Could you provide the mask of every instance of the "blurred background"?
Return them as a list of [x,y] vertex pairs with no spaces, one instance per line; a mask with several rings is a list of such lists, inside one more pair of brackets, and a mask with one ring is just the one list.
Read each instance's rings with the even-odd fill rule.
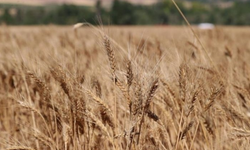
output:
[[[74,24],[78,22],[88,22],[95,25],[97,24],[110,25],[178,25],[185,24],[179,13],[170,0],[0,0],[0,23],[10,25],[45,25],[49,24],[64,25]],[[218,25],[250,25],[250,0],[175,0],[192,25],[206,22]]]

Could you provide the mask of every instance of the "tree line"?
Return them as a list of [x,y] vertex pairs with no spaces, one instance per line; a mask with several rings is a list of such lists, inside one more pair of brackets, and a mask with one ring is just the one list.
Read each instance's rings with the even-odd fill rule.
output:
[[[95,7],[90,7],[66,4],[61,5],[39,6],[10,5],[0,4],[0,24],[23,25],[31,25],[54,24],[65,25],[74,24],[78,22],[88,22],[95,25],[97,24],[128,25],[176,25],[185,24],[181,16],[173,4],[170,0],[164,0],[158,3],[149,6],[141,5],[136,5],[123,1],[115,0],[110,8],[103,8],[101,2],[102,1],[97,1]],[[191,24],[197,24],[203,22],[208,22],[223,25],[250,25],[250,15],[249,10],[250,6],[250,2],[235,2],[229,7],[224,8],[211,4],[199,2],[190,2],[190,6],[186,6],[184,2],[178,1],[177,3]]]

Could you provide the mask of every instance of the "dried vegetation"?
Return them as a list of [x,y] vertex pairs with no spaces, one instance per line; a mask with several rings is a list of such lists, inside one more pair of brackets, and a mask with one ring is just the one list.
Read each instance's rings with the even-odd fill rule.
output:
[[181,27],[111,27],[98,30],[87,27],[80,28],[74,32],[71,27],[63,27],[49,26],[47,27],[1,27],[0,33],[0,148],[12,150],[38,150],[42,149],[61,150],[86,149],[93,150],[100,149],[155,150],[161,149],[182,150],[220,149],[229,150],[249,148],[250,126],[250,67],[248,63],[250,57],[249,30],[245,28],[226,28],[219,27],[210,31],[196,31],[207,50],[214,64],[211,64],[189,29]]

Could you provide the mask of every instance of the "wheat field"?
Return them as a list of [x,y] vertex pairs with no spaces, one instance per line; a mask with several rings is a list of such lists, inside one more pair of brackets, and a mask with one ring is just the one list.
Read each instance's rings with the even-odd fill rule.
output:
[[150,27],[83,27],[79,28],[54,26],[24,27],[15,27],[1,26],[0,31],[0,144],[0,149],[15,150],[110,150],[114,149],[121,150],[231,150],[239,149],[248,150],[250,146],[250,66],[248,62],[250,58],[250,30],[246,27],[217,27],[212,30],[200,30],[193,27],[199,39],[197,39],[188,27],[168,27],[162,26]]

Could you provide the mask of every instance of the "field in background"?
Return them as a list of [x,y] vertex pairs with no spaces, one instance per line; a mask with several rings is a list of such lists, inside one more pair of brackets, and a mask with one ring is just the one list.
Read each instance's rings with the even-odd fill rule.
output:
[[101,28],[83,27],[75,30],[71,27],[45,26],[35,27],[15,27],[1,26],[0,32],[0,149],[37,149],[67,150],[80,149],[121,149],[146,150],[161,149],[220,150],[248,149],[250,132],[250,66],[248,62],[250,58],[250,28],[226,27],[218,27],[212,30],[199,30],[195,28],[195,31],[206,48],[208,53],[208,57],[195,37],[187,27],[109,27]]

